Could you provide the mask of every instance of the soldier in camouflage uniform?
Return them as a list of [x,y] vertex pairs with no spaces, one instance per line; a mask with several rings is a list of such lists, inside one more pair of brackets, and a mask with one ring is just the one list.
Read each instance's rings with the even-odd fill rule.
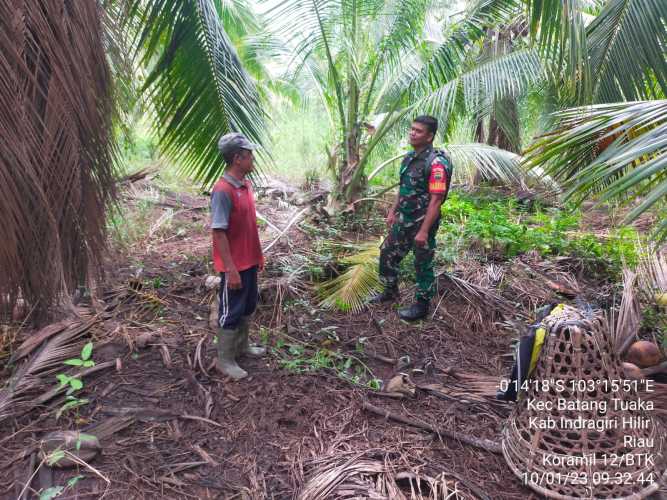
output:
[[429,116],[419,116],[413,121],[409,135],[410,143],[414,150],[406,155],[400,167],[400,185],[398,197],[387,218],[389,233],[381,249],[380,262],[380,276],[384,286],[384,291],[372,299],[373,303],[392,301],[398,297],[398,275],[400,263],[410,249],[414,251],[417,289],[415,304],[399,310],[399,315],[402,319],[415,320],[422,318],[428,313],[430,302],[435,292],[435,283],[433,263],[437,232],[440,220],[440,206],[446,197],[450,183],[452,171],[451,161],[442,151],[434,150],[432,143],[438,126],[437,120]]

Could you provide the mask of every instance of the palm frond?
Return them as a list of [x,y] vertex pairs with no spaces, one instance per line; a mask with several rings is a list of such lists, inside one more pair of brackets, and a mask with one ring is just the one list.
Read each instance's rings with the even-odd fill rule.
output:
[[595,91],[595,102],[617,102],[627,100],[631,101],[654,98],[667,95],[667,60],[665,55],[667,48],[667,3],[661,0],[610,0],[588,28],[587,32],[591,71],[596,80]]
[[33,318],[46,315],[48,311],[62,296],[87,280],[89,270],[100,270],[100,253],[105,246],[105,208],[114,195],[112,132],[113,107],[111,77],[105,55],[100,7],[97,2],[73,2],[65,3],[28,1],[19,3],[0,2],[0,160],[0,223],[4,235],[0,250],[0,310],[21,295],[35,308]]
[[15,373],[4,388],[0,390],[0,421],[10,417],[20,414],[26,401],[38,391],[45,388],[51,388],[54,384],[53,372],[63,368],[62,361],[75,356],[80,352],[82,346],[81,337],[87,333],[99,320],[95,318],[85,323],[72,324],[64,331],[46,340],[41,348],[30,357]]
[[346,56],[345,50],[341,50],[345,45],[345,27],[349,25],[350,21],[349,15],[358,13],[356,9],[345,12],[343,3],[331,0],[314,0],[307,2],[284,0],[275,5],[271,10],[268,17],[268,22],[279,36],[285,37],[288,44],[294,47],[293,63],[302,66],[308,61],[314,58],[320,58],[326,61],[326,69],[322,74],[327,76],[323,80],[331,90],[332,102],[325,101],[325,105],[333,103],[336,114],[341,124],[346,122],[344,87],[344,82],[337,64],[339,55]]
[[366,299],[381,288],[378,272],[378,260],[380,253],[380,241],[372,241],[358,247],[359,251],[352,255],[344,258],[341,263],[349,266],[345,272],[332,280],[326,282],[319,287],[319,293],[323,298],[319,306],[329,309],[337,309],[347,312],[360,312],[365,307]]
[[544,72],[542,63],[536,51],[532,49],[522,49],[498,56],[462,75],[461,79],[464,89],[466,106],[469,110],[478,111],[484,104],[484,100],[488,103],[494,100],[498,100],[510,96],[516,97],[525,93],[529,87],[544,78]]
[[466,112],[483,116],[490,113],[495,101],[524,94],[534,84],[544,78],[545,74],[540,60],[535,51],[531,49],[524,49],[495,57],[481,65],[461,74],[443,85],[422,95],[412,106],[413,109],[427,112],[435,116],[444,123],[448,123],[452,116]]
[[[465,182],[472,182],[472,179],[477,171],[481,172],[484,178],[497,180],[509,184],[518,184],[529,181],[538,182],[551,188],[555,187],[554,181],[549,177],[541,173],[537,176],[523,168],[523,159],[520,155],[483,143],[476,143],[458,144],[452,143],[444,146],[444,150],[450,154],[454,168],[454,181]],[[375,177],[381,170],[401,156],[395,156],[377,166],[372,172],[369,178]]]
[[[531,36],[537,41],[541,53],[546,60],[550,62],[550,72],[554,81],[570,89],[571,97],[575,102],[584,103],[588,101],[592,91],[592,83],[590,69],[588,62],[588,49],[584,13],[588,6],[588,2],[584,0],[527,0],[527,13]],[[560,80],[565,75],[565,81]]]
[[442,88],[459,77],[464,69],[467,56],[476,43],[483,39],[489,27],[501,24],[509,24],[521,14],[521,3],[517,0],[476,0],[466,12],[464,18],[453,25],[443,40],[434,47],[426,60],[421,57],[417,58],[410,64],[404,64],[402,74],[398,75],[392,85],[383,92],[384,102],[392,102],[407,95],[412,100],[420,97],[431,92],[435,89]]
[[509,184],[517,184],[525,179],[526,173],[522,168],[522,159],[520,155],[485,144],[475,143],[467,144],[448,144],[445,148],[451,156],[455,171],[455,176],[472,178],[477,170],[487,179],[496,179]]
[[140,94],[138,88],[140,84],[132,56],[131,38],[128,34],[136,34],[139,28],[127,15],[125,2],[117,0],[103,0],[101,9],[105,51],[115,85],[115,98],[117,102],[117,110],[120,115],[119,125],[126,128],[131,119],[130,115],[135,111]]
[[623,292],[617,320],[610,323],[611,337],[614,347],[619,355],[623,355],[625,351],[629,346],[633,339],[637,337],[641,323],[642,316],[640,306],[636,296],[636,285],[638,274],[627,268],[623,268]]
[[[454,474],[443,472],[434,477],[411,470],[407,471],[397,471],[395,466],[386,458],[382,461],[364,456],[369,454],[363,452],[343,453],[322,457],[317,457],[311,460],[315,464],[308,480],[301,488],[297,496],[298,500],[315,500],[323,498],[358,498],[404,500],[435,500],[440,499],[465,500],[476,498],[479,494],[469,487]],[[410,493],[409,498],[399,485],[399,482],[407,483]]]
[[[667,195],[667,100],[657,100],[599,105],[589,107],[569,109],[557,114],[561,127],[539,139],[529,150],[526,160],[528,168],[542,167],[568,188],[567,197],[580,202],[591,196],[598,196],[602,201],[614,200],[630,202],[639,201],[625,220],[630,222],[651,208],[663,206]],[[667,238],[667,219],[658,223],[656,235],[659,239]]]
[[225,163],[216,146],[219,136],[230,131],[239,131],[260,144],[265,143],[265,116],[255,84],[244,69],[234,46],[224,30],[214,0],[132,0],[131,13],[139,18],[143,29],[136,41],[136,51],[141,52],[143,65],[153,68],[147,78],[145,87],[155,112],[154,128],[159,138],[160,146],[166,154],[176,160],[183,170],[205,185],[210,185],[221,175]]
[[640,258],[637,271],[638,277],[639,287],[648,303],[652,303],[657,295],[667,294],[667,259],[664,254],[656,248],[647,247],[638,243],[638,247]]

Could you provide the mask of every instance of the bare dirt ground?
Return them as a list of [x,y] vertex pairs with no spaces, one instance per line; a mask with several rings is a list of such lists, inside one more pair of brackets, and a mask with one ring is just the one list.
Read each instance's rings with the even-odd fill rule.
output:
[[[309,235],[295,228],[267,253],[267,269],[261,277],[262,301],[251,325],[253,340],[267,339],[273,353],[263,359],[242,359],[252,377],[236,382],[222,377],[210,366],[215,356],[214,333],[207,323],[213,293],[204,286],[210,272],[207,197],[164,196],[152,211],[151,235],[110,256],[98,303],[76,309],[82,322],[92,321],[88,335],[95,340],[93,358],[98,366],[110,361],[110,366],[84,378],[83,394],[89,403],[56,419],[55,410],[63,403],[60,396],[1,424],[0,498],[19,498],[28,477],[38,468],[23,498],[82,476],[72,488],[65,488],[59,498],[189,498],[290,499],[302,493],[315,473],[328,469],[341,475],[347,464],[363,459],[389,473],[408,499],[420,488],[427,499],[434,484],[415,477],[438,478],[453,498],[525,499],[538,498],[511,473],[501,455],[439,434],[387,419],[367,410],[369,404],[420,423],[497,442],[510,405],[493,401],[494,381],[508,373],[510,340],[518,335],[505,309],[512,306],[526,311],[550,300],[563,300],[556,287],[536,284],[544,263],[531,256],[504,267],[506,289],[514,301],[494,302],[482,296],[476,304],[460,294],[456,284],[441,275],[437,309],[429,320],[413,325],[399,321],[392,306],[370,308],[362,314],[345,314],[319,310],[314,290],[291,290],[276,263],[313,245]],[[43,458],[36,446],[47,432],[68,429],[93,430],[102,425],[113,426],[101,443],[101,451],[85,465],[64,469],[39,466]],[[361,382],[353,383],[329,365],[301,373],[285,364],[294,345],[301,359],[312,361],[319,351],[334,352],[364,368]],[[369,373],[385,382],[400,372],[408,374],[416,387],[414,397],[390,397],[363,384]],[[269,195],[259,201],[258,210],[276,227],[282,228],[299,209]],[[550,264],[550,282],[567,283],[567,277],[576,275],[577,263]],[[480,281],[498,280],[493,268],[480,264],[476,272]],[[261,232],[264,243],[271,242],[278,232],[266,224]],[[397,493],[365,497],[350,487],[356,498],[398,498]],[[155,229],[156,221],[171,208],[169,223]],[[596,301],[609,298],[604,288],[595,287]],[[17,345],[32,333],[24,330],[13,343]],[[410,300],[411,288],[405,285],[402,302]],[[428,389],[434,384],[449,388],[440,392]],[[585,276],[579,275],[578,286],[587,287]],[[487,306],[488,314],[479,316],[480,304]],[[369,473],[364,488],[376,477]],[[309,498],[340,498],[323,494]]]

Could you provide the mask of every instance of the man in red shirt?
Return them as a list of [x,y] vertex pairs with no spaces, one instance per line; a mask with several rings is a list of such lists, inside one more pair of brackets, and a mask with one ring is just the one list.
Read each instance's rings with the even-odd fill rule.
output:
[[254,152],[259,146],[250,142],[242,133],[230,133],[221,137],[218,144],[227,166],[222,176],[214,186],[211,196],[211,221],[214,269],[221,274],[218,343],[218,367],[222,373],[236,379],[247,377],[247,372],[238,366],[236,359],[242,355],[262,356],[266,349],[248,345],[249,317],[256,309],[258,295],[257,274],[263,267],[263,258],[257,226],[254,199],[250,182],[245,178],[254,168]]

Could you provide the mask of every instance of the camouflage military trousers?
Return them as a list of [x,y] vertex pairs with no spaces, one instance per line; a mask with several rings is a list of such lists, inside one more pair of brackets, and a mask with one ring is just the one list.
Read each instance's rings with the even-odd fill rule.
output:
[[435,281],[433,260],[435,251],[436,235],[439,225],[439,220],[434,223],[429,232],[426,245],[422,248],[415,245],[414,239],[421,225],[421,222],[405,222],[399,215],[399,221],[393,224],[381,249],[379,271],[381,281],[385,287],[389,288],[398,286],[398,276],[401,260],[413,249],[416,275],[416,299],[429,301],[435,295]]

